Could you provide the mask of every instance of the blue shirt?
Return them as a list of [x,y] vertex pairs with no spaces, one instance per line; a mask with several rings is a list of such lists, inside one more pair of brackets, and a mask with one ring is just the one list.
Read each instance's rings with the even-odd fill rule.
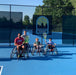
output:
[[48,41],[47,44],[55,45],[54,44],[54,42],[52,41]]

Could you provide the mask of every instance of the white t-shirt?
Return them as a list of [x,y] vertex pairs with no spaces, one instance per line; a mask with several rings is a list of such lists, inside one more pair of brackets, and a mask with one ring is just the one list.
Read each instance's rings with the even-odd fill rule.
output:
[[29,38],[28,37],[27,35],[22,35],[20,36],[24,38],[24,43],[28,43]]

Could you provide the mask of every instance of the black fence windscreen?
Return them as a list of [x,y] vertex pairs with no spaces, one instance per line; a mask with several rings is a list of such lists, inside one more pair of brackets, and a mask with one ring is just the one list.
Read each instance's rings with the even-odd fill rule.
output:
[[76,16],[69,15],[71,16],[63,16],[63,23],[62,27],[63,29],[62,42],[65,44],[76,44],[76,39],[75,41],[76,37]]
[[[39,37],[40,41],[44,43],[43,33],[47,33],[47,37],[46,40],[49,40],[47,39],[52,38],[56,44],[60,45],[65,44],[74,44],[72,45],[76,44],[76,16],[75,11],[76,11],[74,7],[73,9],[69,11],[69,9],[67,9],[67,7],[57,7],[57,6],[53,8],[54,7],[47,6],[41,5],[43,6],[37,6],[25,5],[21,5],[5,4],[0,4],[0,42],[1,46],[3,44],[4,46],[4,43],[8,43],[9,44],[14,43],[14,39],[16,38],[18,33],[24,34],[23,33],[24,29],[25,30],[27,31],[27,35],[31,36],[32,38],[33,36],[32,40],[33,40],[37,37]],[[33,41],[31,41],[29,42],[33,43]],[[66,11],[65,11],[66,9],[68,10]],[[66,16],[63,16],[64,15]]]
[[0,43],[13,43],[15,38],[15,36],[16,38],[18,33],[22,33],[22,28],[21,30],[22,24],[22,12],[10,12],[4,11],[0,11]]

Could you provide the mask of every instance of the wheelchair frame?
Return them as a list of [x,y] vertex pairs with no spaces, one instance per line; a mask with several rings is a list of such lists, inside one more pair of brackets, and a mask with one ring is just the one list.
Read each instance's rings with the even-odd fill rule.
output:
[[[11,60],[16,54],[17,59],[18,58],[18,54],[17,47],[14,47],[12,50],[11,54],[10,55]],[[23,56],[25,59],[25,55],[27,52],[25,49],[23,52]],[[29,47],[27,50],[28,50],[28,51],[28,55],[30,50],[31,52],[31,49],[30,44]]]
[[52,56],[55,51],[57,55],[58,53],[58,51],[56,47],[57,46],[53,47],[53,51],[49,51],[52,49],[47,47],[49,46],[47,45],[44,51],[44,54],[47,54],[48,51],[50,55],[50,52],[52,52]]
[[[34,57],[34,54],[35,50],[37,54],[38,52],[40,57],[40,53],[42,52],[43,54],[44,50],[43,46],[41,47],[38,46],[37,50],[34,45],[31,52]],[[41,46],[41,45],[40,44],[40,46]]]

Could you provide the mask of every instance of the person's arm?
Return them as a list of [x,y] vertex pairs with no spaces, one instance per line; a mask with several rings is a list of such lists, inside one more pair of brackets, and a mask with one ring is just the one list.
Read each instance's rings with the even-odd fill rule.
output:
[[24,42],[24,38],[22,38],[22,42]]
[[32,45],[37,46],[36,42]]
[[37,45],[40,45],[41,44],[39,40],[39,44]]
[[17,43],[17,39],[15,37],[14,44],[15,46],[19,45]]
[[47,41],[45,40],[46,45],[47,43]]
[[53,44],[56,45],[56,43]]
[[52,44],[55,45],[57,44],[52,41]]
[[15,46],[19,46],[18,45],[15,41],[14,44]]
[[35,42],[34,45],[35,46],[37,46]]

